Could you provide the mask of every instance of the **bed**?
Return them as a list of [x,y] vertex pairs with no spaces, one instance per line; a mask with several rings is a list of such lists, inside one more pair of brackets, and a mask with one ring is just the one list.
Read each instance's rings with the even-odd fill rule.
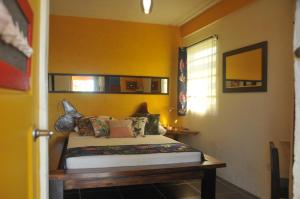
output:
[[226,166],[224,163],[214,158],[184,144],[161,135],[148,135],[144,137],[130,138],[96,138],[92,136],[80,136],[76,133],[70,133],[69,137],[65,141],[65,146],[61,156],[59,167],[55,170],[50,172],[50,199],[63,199],[64,190],[120,186],[159,183],[165,183],[183,180],[194,179],[202,179],[202,190],[201,197],[204,199],[215,199],[216,168],[221,168]]
[[[96,138],[92,136],[80,136],[76,133],[71,133],[69,137],[67,148],[68,156],[65,160],[65,168],[69,169],[100,168],[122,166],[143,166],[147,165],[170,164],[194,162],[200,162],[202,154],[201,152],[192,148],[183,148],[186,145],[162,135],[149,135],[142,137],[142,136],[131,138]],[[101,154],[94,154],[100,150],[102,150]],[[174,152],[174,150],[180,150],[180,152]],[[118,151],[115,151],[117,147]]]

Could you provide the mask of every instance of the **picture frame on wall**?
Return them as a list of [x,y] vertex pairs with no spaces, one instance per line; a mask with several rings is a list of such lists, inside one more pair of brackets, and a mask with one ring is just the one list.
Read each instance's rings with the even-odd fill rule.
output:
[[246,92],[267,92],[267,80],[268,58],[268,41],[261,42],[223,53],[223,93]]
[[[31,56],[27,56],[16,47],[8,43],[6,43],[0,38],[0,87],[5,88],[25,91],[30,89],[30,84],[31,60]],[[7,9],[13,21],[13,24],[19,28],[19,30],[24,36],[27,40],[29,46],[32,46],[33,22],[33,12],[28,1],[29,0],[2,0],[1,2]]]

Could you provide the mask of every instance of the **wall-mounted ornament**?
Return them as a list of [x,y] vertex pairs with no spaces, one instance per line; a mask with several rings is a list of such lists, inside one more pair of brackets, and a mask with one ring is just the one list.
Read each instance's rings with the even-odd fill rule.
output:
[[31,46],[32,42],[33,20],[33,13],[31,8],[27,0],[0,0],[0,86],[7,88],[21,90],[28,90],[29,88],[30,67],[31,63],[31,56],[33,52]]
[[178,75],[177,84],[178,88],[177,103],[177,113],[179,116],[183,116],[186,115],[187,109],[187,52],[186,48],[179,48],[178,59]]
[[13,46],[23,53],[28,57],[32,56],[33,51],[28,42],[28,40],[24,35],[24,34],[20,28],[18,22],[15,23],[10,13],[3,2],[3,0],[0,0],[0,34],[1,38],[4,42]]

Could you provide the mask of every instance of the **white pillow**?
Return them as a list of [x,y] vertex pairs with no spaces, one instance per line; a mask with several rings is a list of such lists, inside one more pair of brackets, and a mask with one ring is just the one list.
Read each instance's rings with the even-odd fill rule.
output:
[[163,126],[159,124],[159,134],[161,135],[165,135],[167,131]]

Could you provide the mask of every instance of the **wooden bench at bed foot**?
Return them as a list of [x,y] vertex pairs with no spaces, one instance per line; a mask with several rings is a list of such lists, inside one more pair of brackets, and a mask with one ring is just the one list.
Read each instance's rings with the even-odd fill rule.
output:
[[198,179],[202,179],[202,188],[201,199],[215,199],[216,175],[216,169],[221,168],[226,166],[226,164],[210,156],[206,155],[205,156],[206,161],[199,163],[189,163],[173,164],[157,165],[145,166],[123,167],[116,167],[96,169],[82,169],[60,170],[50,171],[50,199],[63,199],[64,190],[77,189],[97,188],[104,187],[124,186],[146,184],[165,183],[183,180]]

